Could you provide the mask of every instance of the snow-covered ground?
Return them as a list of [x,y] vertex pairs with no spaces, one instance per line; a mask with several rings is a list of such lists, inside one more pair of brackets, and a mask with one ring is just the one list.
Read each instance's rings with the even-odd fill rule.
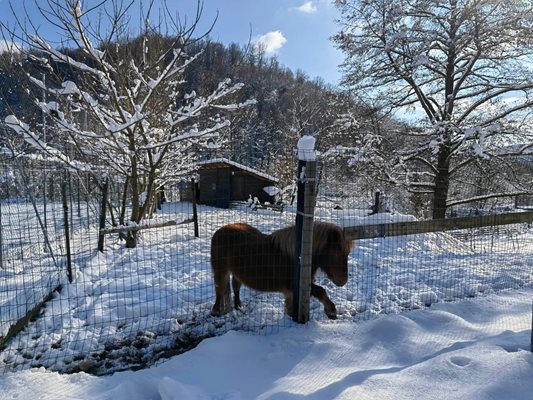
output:
[[[1,255],[0,276],[0,337],[4,336],[14,322],[25,316],[28,310],[43,300],[47,295],[61,284],[67,283],[64,231],[63,204],[50,201],[45,207],[42,202],[32,202],[16,199],[12,201],[3,201],[0,205],[0,220],[2,224],[0,234]],[[74,212],[70,206],[70,229],[74,239],[76,258],[80,262],[89,257],[95,241],[88,240],[89,226],[88,220],[96,218],[96,211],[85,204]]]
[[305,325],[279,329],[275,334],[261,335],[232,331],[221,336],[204,340],[195,349],[145,370],[118,372],[111,376],[97,377],[83,373],[65,375],[40,369],[27,370],[0,376],[0,399],[107,400],[194,400],[309,399],[322,400],[345,399],[380,399],[485,400],[490,399],[533,400],[533,354],[529,350],[533,290],[514,290],[454,303],[435,304],[432,308],[394,315],[384,315],[372,320],[357,322],[311,322]]
[[[74,281],[71,285],[63,279],[64,287],[46,306],[40,316],[10,342],[0,354],[0,373],[44,366],[54,371],[67,372],[83,371],[100,374],[131,368],[145,368],[160,360],[192,348],[204,338],[223,334],[231,330],[252,331],[259,335],[277,334],[295,325],[283,312],[283,300],[279,294],[260,294],[243,289],[243,308],[220,318],[210,316],[214,295],[209,260],[209,240],[217,228],[229,222],[247,222],[267,233],[294,222],[294,210],[290,209],[281,214],[266,210],[222,210],[200,206],[200,238],[194,238],[192,224],[143,231],[140,245],[135,249],[126,249],[115,236],[108,236],[104,255],[89,251],[96,246],[96,234],[81,230],[72,239],[73,254],[82,255],[74,258]],[[325,287],[339,312],[340,327],[347,324],[372,319],[384,314],[424,308],[439,303],[490,294],[500,289],[532,287],[533,281],[533,232],[530,226],[521,225],[499,229],[489,236],[459,238],[449,233],[426,234],[358,241],[349,256],[349,282],[339,289],[319,273],[317,282]],[[319,203],[317,218],[346,226],[358,224],[409,220],[413,217],[387,214],[365,218],[366,210],[334,210]],[[15,287],[24,289],[0,299],[31,299],[32,284],[27,284],[25,271],[12,268],[9,280],[3,280],[2,293],[12,293]],[[162,221],[187,219],[191,214],[190,204],[168,202],[156,217]],[[311,299],[312,329],[331,328],[318,301]],[[7,314],[0,312],[0,322],[5,320]]]

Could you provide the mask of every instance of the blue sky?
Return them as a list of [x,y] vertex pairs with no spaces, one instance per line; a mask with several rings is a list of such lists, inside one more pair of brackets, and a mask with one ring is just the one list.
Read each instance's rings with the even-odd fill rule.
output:
[[218,8],[219,16],[211,36],[225,43],[233,42],[244,43],[249,39],[251,30],[252,40],[263,40],[266,45],[266,49],[276,56],[282,64],[294,70],[302,69],[311,77],[322,77],[326,82],[333,83],[339,80],[338,66],[342,61],[342,55],[333,45],[329,38],[335,33],[338,28],[335,22],[338,13],[331,1],[323,0],[310,1],[306,0],[206,0],[204,5],[206,20],[212,20]]
[[[294,70],[301,69],[311,78],[320,77],[329,83],[336,84],[340,78],[338,67],[343,58],[342,53],[335,48],[329,38],[339,29],[334,20],[339,16],[331,0],[204,0],[204,10],[201,25],[197,31],[202,34],[212,22],[218,13],[218,19],[210,37],[225,44],[232,42],[246,44],[251,36],[253,42],[262,42],[268,54],[276,56],[281,64]],[[169,7],[192,19],[196,6],[196,0],[168,0]],[[8,17],[7,8],[8,0],[0,0],[0,18],[5,21]],[[56,41],[53,30],[46,28],[43,23],[41,34]],[[23,14],[22,1],[12,1],[19,15]],[[36,14],[34,7],[27,7],[30,14]],[[85,3],[94,4],[97,0],[85,0]],[[27,5],[32,4],[32,0],[26,0]],[[37,0],[44,4],[45,0]],[[37,19],[36,15],[31,16]]]

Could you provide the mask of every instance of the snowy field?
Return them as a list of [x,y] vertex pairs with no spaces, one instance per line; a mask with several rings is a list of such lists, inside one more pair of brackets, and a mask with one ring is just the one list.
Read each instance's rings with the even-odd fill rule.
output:
[[[0,356],[0,372],[46,367],[53,371],[104,374],[131,368],[145,368],[161,360],[193,348],[204,338],[221,335],[231,330],[252,331],[259,335],[246,340],[266,341],[261,336],[281,334],[288,338],[295,334],[294,324],[283,312],[283,300],[279,294],[264,294],[243,290],[243,308],[220,318],[210,316],[214,293],[209,261],[209,245],[212,232],[228,222],[247,222],[267,233],[293,222],[295,213],[290,209],[281,214],[273,211],[228,210],[200,207],[200,238],[194,238],[192,224],[143,231],[141,242],[136,249],[126,249],[115,236],[108,236],[104,254],[95,253],[96,231],[79,230],[72,240],[74,259],[74,282],[70,284],[60,277],[64,287],[46,306],[40,316],[8,344]],[[319,273],[317,282],[325,287],[338,310],[340,323],[329,324],[319,301],[312,300],[310,331],[319,336],[322,328],[342,331],[357,328],[360,321],[375,319],[382,314],[422,309],[438,303],[491,294],[502,289],[531,287],[533,283],[533,230],[524,224],[498,230],[480,238],[457,237],[450,233],[438,233],[366,240],[356,243],[349,257],[349,282],[339,289]],[[320,204],[316,218],[345,226],[409,220],[413,217],[394,214],[366,217],[367,210],[335,210]],[[12,269],[9,280],[2,280],[2,299],[30,299],[35,289],[23,272]],[[168,203],[156,217],[160,221],[188,219],[191,215],[190,204]],[[5,327],[8,314],[1,311],[0,315]],[[230,334],[229,338],[249,337],[241,334]]]
[[533,400],[533,353],[529,352],[533,290],[514,290],[454,303],[440,303],[430,308],[397,315],[384,315],[373,320],[356,323],[311,322],[303,326],[284,328],[269,335],[257,335],[233,331],[219,337],[206,339],[194,349],[151,368],[135,372],[118,372],[111,376],[97,377],[84,373],[65,375],[40,369],[27,370],[0,376],[0,399],[99,400],[200,400],[303,399],[326,400],[380,399],[485,400],[490,399]]

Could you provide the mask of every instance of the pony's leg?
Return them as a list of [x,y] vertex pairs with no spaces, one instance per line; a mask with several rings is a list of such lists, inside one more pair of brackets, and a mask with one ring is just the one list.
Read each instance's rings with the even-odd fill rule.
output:
[[335,305],[330,299],[327,294],[326,290],[322,287],[313,283],[311,286],[311,295],[318,299],[324,306],[324,310],[329,319],[337,319],[337,313]]
[[216,295],[216,300],[211,312],[212,316],[219,316],[228,313],[231,309],[230,289],[229,274],[227,270],[220,271],[220,270],[213,268],[214,270],[215,291]]
[[231,283],[232,289],[233,287],[234,297],[234,308],[238,310],[241,306],[240,295],[240,289],[242,285],[241,281],[240,281],[234,276],[232,276]]

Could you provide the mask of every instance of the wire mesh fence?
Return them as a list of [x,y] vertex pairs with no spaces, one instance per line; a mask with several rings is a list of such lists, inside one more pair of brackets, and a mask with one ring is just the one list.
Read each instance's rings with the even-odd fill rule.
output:
[[[242,174],[261,180],[269,177],[234,163],[219,165],[220,172],[209,171],[211,181],[202,181],[201,174],[193,196],[189,177],[165,186],[165,201],[155,207],[140,227],[122,225],[120,211],[125,185],[110,178],[103,252],[98,251],[103,182],[98,176],[65,170],[47,161],[5,157],[0,165],[0,336],[1,340],[0,367],[2,371],[42,366],[61,372],[85,371],[98,374],[151,365],[158,360],[188,350],[204,338],[234,329],[267,332],[295,324],[290,316],[291,290],[279,283],[279,277],[287,272],[280,265],[293,265],[295,256],[290,249],[296,238],[282,229],[296,222],[297,199],[290,195],[282,202],[253,200],[258,195],[236,175]],[[425,221],[425,230],[411,230],[390,235],[386,224],[415,221],[415,217],[395,212],[376,212],[373,195],[358,198],[356,185],[320,173],[315,211],[315,228],[323,223],[335,224],[346,239],[353,239],[354,227],[374,225],[379,229],[375,238],[355,240],[347,255],[336,260],[327,243],[340,242],[330,231],[313,239],[315,264],[334,265],[342,270],[344,257],[347,280],[324,268],[318,268],[314,280],[334,305],[336,318],[341,321],[359,321],[387,313],[396,313],[429,307],[436,303],[461,300],[511,288],[531,287],[533,283],[533,231],[531,214],[523,213],[523,222],[479,226],[474,217],[471,224],[440,231],[439,223]],[[231,249],[231,254],[218,257],[222,263],[245,259],[240,268],[256,267],[242,277],[239,269],[217,282],[212,271],[212,238],[220,228],[236,223],[229,237],[220,242],[221,248]],[[217,284],[225,284],[223,295],[229,295],[230,275],[239,276],[242,283],[236,309],[234,297],[228,300],[227,308],[214,312]],[[311,289],[310,319],[326,322],[332,317],[321,289]],[[125,247],[124,232],[126,228],[138,231],[137,244],[133,249]],[[192,220],[194,199],[198,200],[198,238]],[[214,207],[212,193],[218,193],[226,208]],[[202,191],[210,193],[208,202],[202,196]],[[248,279],[260,282],[259,288]]]

